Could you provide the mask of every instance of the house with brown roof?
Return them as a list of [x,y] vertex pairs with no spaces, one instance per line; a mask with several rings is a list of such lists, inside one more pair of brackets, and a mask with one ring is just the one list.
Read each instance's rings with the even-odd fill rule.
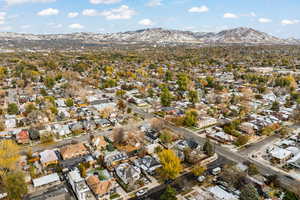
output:
[[86,148],[83,143],[77,143],[79,144],[74,144],[66,146],[60,149],[60,151],[61,155],[64,160],[71,159],[77,157],[83,156],[87,154],[88,154],[88,150]]
[[108,180],[100,181],[98,177],[99,176],[94,175],[87,177],[86,181],[88,185],[98,200],[103,199],[110,194],[111,189],[113,185],[113,184],[112,180]]
[[93,147],[97,148],[95,149],[101,149],[99,150],[104,149],[105,149],[108,144],[105,139],[104,136],[97,136],[92,139],[92,143]]
[[29,143],[30,138],[29,137],[29,132],[26,130],[22,130],[22,131],[16,134],[16,139],[17,143],[21,144],[25,144]]

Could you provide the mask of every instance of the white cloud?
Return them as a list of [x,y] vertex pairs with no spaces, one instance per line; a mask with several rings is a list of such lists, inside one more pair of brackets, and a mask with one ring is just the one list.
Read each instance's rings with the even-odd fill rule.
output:
[[108,20],[127,19],[131,19],[136,13],[136,11],[132,9],[131,9],[126,5],[122,5],[121,7],[105,11],[101,12],[100,15],[105,17]]
[[222,16],[225,18],[227,18],[234,19],[239,17],[235,14],[231,13],[226,13]]
[[86,9],[82,11],[82,15],[87,16],[97,16],[101,15],[100,12],[96,11],[98,10],[92,9]]
[[200,6],[198,7],[193,7],[188,10],[188,12],[195,13],[197,13],[208,12],[209,10],[207,6]]
[[138,22],[140,25],[147,26],[151,26],[155,24],[149,19],[143,19]]
[[27,29],[31,27],[31,25],[23,25],[22,24],[21,29]]
[[6,16],[6,12],[0,12],[0,24],[5,24]]
[[41,10],[41,11],[37,13],[37,15],[42,16],[47,16],[56,15],[60,12],[59,11],[58,9],[49,8],[47,9]]
[[268,23],[272,22],[272,20],[267,18],[260,18],[257,20],[261,23]]
[[69,25],[69,28],[74,29],[82,29],[85,27],[83,25],[79,24],[73,24]]
[[281,23],[283,25],[291,25],[298,24],[300,21],[298,20],[290,20],[284,19],[286,20],[282,20]]
[[77,12],[69,12],[68,14],[68,18],[74,18],[78,16],[80,14]]
[[10,26],[3,26],[5,27],[0,27],[0,31],[11,31],[12,29],[12,27]]
[[146,5],[149,7],[154,7],[163,5],[162,4],[162,0],[150,0]]
[[9,5],[14,5],[28,3],[49,3],[57,1],[55,0],[5,0],[6,4]]
[[121,2],[123,0],[90,0],[90,3],[95,4],[112,4]]

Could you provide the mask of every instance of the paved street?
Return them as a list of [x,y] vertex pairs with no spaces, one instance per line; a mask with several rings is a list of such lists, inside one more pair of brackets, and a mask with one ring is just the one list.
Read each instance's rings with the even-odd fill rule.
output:
[[[282,171],[273,169],[271,166],[263,164],[244,155],[245,153],[240,154],[239,152],[233,152],[226,148],[219,145],[215,145],[215,150],[218,155],[226,158],[236,163],[242,163],[246,161],[252,162],[256,165],[258,169],[261,174],[267,176],[276,174],[282,186],[294,192],[295,193],[300,195],[300,181],[290,179],[290,178],[286,177],[287,173],[283,173]],[[187,139],[191,139],[197,142],[201,145],[204,145],[206,139],[200,137],[195,133],[184,128],[176,127],[172,124],[166,121],[165,120],[166,127],[170,129],[179,134]],[[264,140],[260,141],[257,145],[253,143],[253,147],[250,147],[250,150],[245,150],[245,152],[250,152],[257,148],[266,144],[271,141],[276,139],[276,136],[272,137],[269,137]],[[131,105],[132,109],[136,112],[142,115],[146,118],[155,117],[155,116],[145,112],[142,110],[135,107]]]

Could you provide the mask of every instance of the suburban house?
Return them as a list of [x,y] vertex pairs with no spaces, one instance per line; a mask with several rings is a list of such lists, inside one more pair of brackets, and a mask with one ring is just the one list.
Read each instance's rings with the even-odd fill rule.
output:
[[37,178],[32,180],[34,188],[35,187],[39,187],[47,185],[52,185],[57,184],[61,182],[59,177],[57,173],[52,173],[54,174],[50,174],[42,177]]
[[24,130],[20,131],[20,132],[16,134],[16,139],[17,143],[21,144],[25,144],[29,143],[30,139],[29,136],[29,132],[27,130]]
[[77,157],[83,156],[87,154],[88,154],[88,152],[86,148],[83,143],[77,143],[79,144],[74,144],[63,147],[60,150],[60,154],[61,152],[62,157],[64,160],[71,159]]
[[113,186],[113,182],[110,180],[106,180],[100,181],[98,177],[99,176],[94,175],[87,177],[86,181],[88,185],[96,197],[96,198],[100,200],[106,197],[110,194],[111,189]]
[[85,181],[81,176],[79,171],[76,167],[75,170],[69,172],[67,176],[70,184],[78,200],[95,200],[95,199],[94,195],[93,195]]
[[57,164],[58,162],[58,158],[56,154],[53,150],[45,150],[42,152],[40,152],[40,161],[43,167],[47,167],[49,165],[53,164]]
[[123,163],[119,165],[115,168],[115,171],[118,177],[126,184],[133,184],[139,179],[140,179],[141,172],[140,168],[129,164],[130,163]]
[[112,151],[114,152],[109,152],[105,154],[104,158],[104,162],[106,166],[113,166],[117,164],[119,162],[128,158],[127,154],[124,152],[116,151]]
[[144,171],[150,174],[154,174],[156,169],[160,168],[162,165],[154,158],[148,155],[145,156],[145,157],[137,159],[133,161],[134,165],[140,168]]
[[272,159],[276,162],[281,163],[279,164],[283,164],[293,156],[291,151],[289,151],[285,149],[279,147],[276,147],[272,148],[269,152],[269,154],[271,158]]
[[91,142],[94,148],[95,147],[97,149],[102,150],[100,149],[105,149],[108,144],[105,139],[104,136],[97,136],[93,138]]
[[233,142],[235,139],[234,137],[230,135],[225,133],[226,132],[215,132],[217,133],[213,133],[207,134],[207,137],[217,141],[221,143],[224,143],[225,144]]

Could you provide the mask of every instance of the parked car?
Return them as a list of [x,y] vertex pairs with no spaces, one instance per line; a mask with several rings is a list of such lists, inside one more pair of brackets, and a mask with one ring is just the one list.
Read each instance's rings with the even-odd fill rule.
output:
[[142,189],[137,192],[136,191],[136,196],[139,197],[144,195],[145,193],[146,195],[147,189],[148,188],[143,188],[145,189]]
[[197,181],[201,183],[205,180],[205,176],[199,176],[197,179]]
[[221,173],[221,168],[219,167],[215,168],[212,170],[212,174],[214,175],[217,175]]

